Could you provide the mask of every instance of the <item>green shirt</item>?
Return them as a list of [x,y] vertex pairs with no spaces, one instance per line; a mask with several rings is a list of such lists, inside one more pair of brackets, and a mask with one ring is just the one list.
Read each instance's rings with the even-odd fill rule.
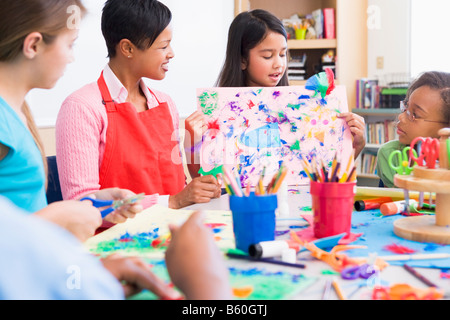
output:
[[396,173],[396,171],[390,167],[388,160],[391,153],[397,150],[402,151],[406,146],[402,144],[397,140],[393,140],[386,143],[381,146],[378,152],[377,159],[377,173],[383,183],[385,187],[391,188],[395,188],[394,181],[394,176]]

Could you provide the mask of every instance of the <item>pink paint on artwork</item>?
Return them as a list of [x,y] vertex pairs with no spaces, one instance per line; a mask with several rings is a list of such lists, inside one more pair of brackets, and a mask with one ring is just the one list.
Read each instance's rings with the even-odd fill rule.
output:
[[394,244],[387,245],[382,248],[396,254],[411,254],[415,252],[416,251],[405,246],[399,245],[394,243]]

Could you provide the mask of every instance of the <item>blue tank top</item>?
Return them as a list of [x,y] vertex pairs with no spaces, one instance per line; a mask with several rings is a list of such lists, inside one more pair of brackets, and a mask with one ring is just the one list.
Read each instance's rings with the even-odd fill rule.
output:
[[29,130],[13,109],[0,97],[0,143],[9,148],[9,152],[0,162],[0,194],[9,199],[19,207],[31,213],[35,212],[45,207],[47,203],[45,188],[45,172],[41,154]]

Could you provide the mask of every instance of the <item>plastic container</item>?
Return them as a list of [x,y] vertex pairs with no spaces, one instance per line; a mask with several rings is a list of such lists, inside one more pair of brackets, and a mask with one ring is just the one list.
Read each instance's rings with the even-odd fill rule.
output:
[[305,40],[306,36],[307,29],[304,29],[300,28],[295,30],[295,35],[297,40]]
[[322,183],[311,181],[310,188],[310,193],[312,197],[313,227],[315,237],[320,238],[332,236],[344,233],[350,234],[351,220],[353,209],[356,185],[356,182],[344,183]]
[[236,248],[241,250],[248,254],[250,245],[265,241],[271,241],[275,240],[275,234],[276,222],[275,211],[277,208],[277,194],[261,196],[256,196],[253,192],[247,197],[230,196],[230,210],[232,211],[233,227],[234,234],[235,236]]

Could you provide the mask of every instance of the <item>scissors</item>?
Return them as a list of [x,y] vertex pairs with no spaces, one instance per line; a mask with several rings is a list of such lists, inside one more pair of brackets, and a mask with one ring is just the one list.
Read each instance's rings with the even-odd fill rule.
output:
[[[419,166],[424,166],[426,165],[428,169],[434,169],[439,156],[440,143],[438,139],[429,138],[417,137],[412,142],[410,146],[410,157],[417,162]],[[414,146],[419,142],[421,142],[420,152],[419,156],[413,154],[412,150],[414,150]]]
[[[408,157],[409,154],[411,154],[411,147],[405,147],[402,151],[398,150],[393,151],[390,155],[388,161],[389,159],[389,164],[392,169],[396,171],[399,175],[407,175],[411,174],[412,171],[415,164],[411,166],[409,164],[410,160]],[[398,166],[394,165],[393,160],[394,156],[398,156],[397,157]],[[417,157],[417,152],[413,149],[412,153]]]
[[341,272],[341,277],[344,279],[349,280],[353,280],[359,278],[365,279],[369,279],[372,275],[376,275],[378,272],[377,268],[373,265],[367,264],[361,264],[363,265],[352,266],[344,268]]
[[94,199],[89,197],[85,197],[80,200],[81,201],[88,200],[92,202],[93,206],[97,208],[107,207],[109,207],[105,209],[100,211],[101,213],[102,218],[104,218],[109,214],[119,208],[125,205],[132,204],[138,201],[143,199],[145,195],[145,193],[141,193],[133,196],[129,198],[121,200],[104,200]]

